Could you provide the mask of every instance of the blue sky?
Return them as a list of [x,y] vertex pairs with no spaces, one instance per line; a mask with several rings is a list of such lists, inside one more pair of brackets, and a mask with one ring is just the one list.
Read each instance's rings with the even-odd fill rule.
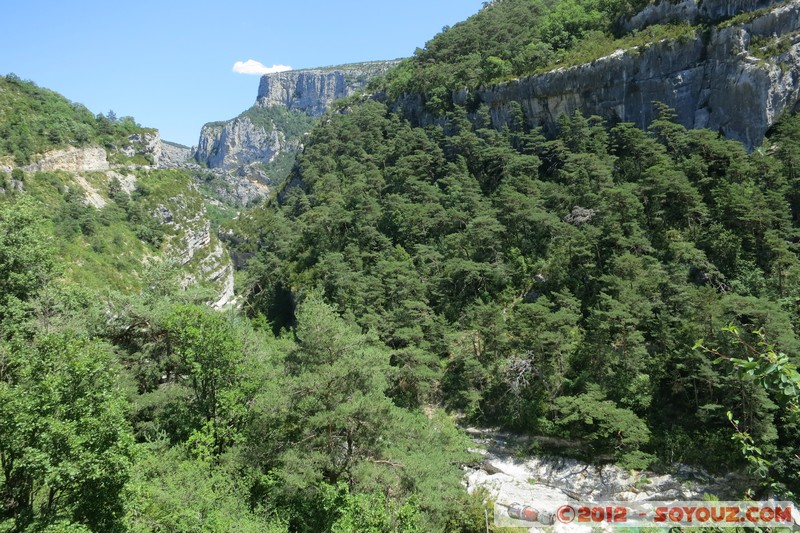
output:
[[196,143],[202,123],[231,118],[248,108],[255,100],[260,76],[233,73],[233,63],[252,59],[268,66],[281,65],[302,68],[409,56],[446,25],[453,25],[479,10],[482,0],[407,0],[403,2],[352,0],[348,2],[314,1],[193,0],[140,0],[127,2],[84,0],[11,0],[0,8],[4,24],[0,36],[0,74],[12,73],[58,92],[98,113],[113,109],[118,116],[132,115],[141,125],[160,128],[163,138],[189,145]]

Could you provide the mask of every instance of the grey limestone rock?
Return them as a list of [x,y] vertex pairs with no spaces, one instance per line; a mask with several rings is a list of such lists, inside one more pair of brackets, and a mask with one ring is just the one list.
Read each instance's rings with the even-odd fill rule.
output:
[[106,152],[103,148],[96,146],[92,146],[80,148],[70,146],[66,148],[48,152],[38,157],[36,161],[30,165],[23,167],[23,170],[30,172],[51,171],[60,170],[70,172],[81,172],[104,171],[109,169],[109,164],[107,159]]
[[254,124],[248,116],[242,116],[225,123],[216,123],[206,124],[202,130],[195,157],[199,161],[207,163],[210,168],[218,168],[229,170],[258,161],[269,162],[285,147],[285,136],[280,132],[274,129],[267,131],[262,127]]
[[589,464],[575,459],[555,456],[527,456],[520,453],[518,445],[528,439],[519,435],[483,429],[467,428],[476,447],[473,451],[481,455],[480,466],[465,469],[465,483],[469,492],[484,488],[499,507],[507,508],[514,504],[532,505],[542,513],[555,513],[559,506],[570,501],[593,502],[639,502],[673,500],[698,500],[709,494],[724,499],[734,499],[748,486],[749,478],[733,472],[723,476],[713,476],[702,470],[684,465],[674,465],[672,472],[668,474],[645,471],[633,471],[609,464]]
[[167,141],[161,140],[160,157],[158,164],[159,168],[175,168],[180,167],[192,156],[192,149],[173,143]]
[[[800,43],[794,36],[800,29],[800,0],[784,3],[746,23],[715,28],[707,35],[658,42],[628,50],[621,50],[593,62],[512,81],[479,90],[479,97],[489,108],[495,126],[509,122],[514,103],[520,104],[530,125],[554,133],[559,115],[581,111],[585,116],[598,115],[611,122],[632,122],[642,128],[647,127],[655,117],[657,109],[653,102],[662,102],[676,110],[678,122],[689,128],[709,128],[741,142],[749,149],[760,146],[766,132],[784,111],[792,110],[800,99]],[[791,38],[791,46],[778,56],[765,58],[753,54],[752,39],[756,36],[770,39]]]
[[261,80],[258,93],[257,104],[263,107],[277,105],[302,111],[312,116],[322,116],[334,101],[349,96],[366,87],[369,80],[383,73],[396,64],[398,61],[381,61],[315,69],[297,70],[265,75]]
[[163,224],[171,226],[173,230],[167,238],[166,253],[182,267],[182,283],[184,287],[203,281],[217,290],[216,300],[208,302],[216,308],[226,307],[235,303],[234,290],[233,265],[228,253],[212,230],[205,204],[198,202],[197,190],[195,186],[189,194],[183,193],[168,199],[166,204],[158,204],[151,214]]
[[[301,139],[289,138],[277,127],[267,127],[254,123],[246,114],[229,121],[206,124],[202,129],[194,157],[196,162],[213,170],[225,171],[225,179],[237,193],[232,196],[244,205],[250,200],[267,195],[271,184],[258,163],[269,163],[282,153],[296,152],[302,148]],[[291,71],[264,75],[261,79],[256,102],[257,107],[264,108],[279,107],[316,117],[325,113],[336,100],[349,96],[366,86],[369,80],[389,69],[398,61],[380,61],[324,68]]]
[[702,21],[713,22],[729,18],[739,14],[765,8],[778,4],[781,0],[664,0],[647,5],[643,10],[626,20],[622,21],[621,26],[625,31],[641,30],[650,25],[680,22],[684,21],[694,24]]

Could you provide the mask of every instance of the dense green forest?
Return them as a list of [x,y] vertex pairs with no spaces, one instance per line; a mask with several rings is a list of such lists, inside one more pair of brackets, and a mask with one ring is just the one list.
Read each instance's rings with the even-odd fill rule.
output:
[[[206,305],[217,297],[203,284],[184,289],[186,276],[194,276],[199,252],[185,265],[168,260],[164,243],[179,240],[203,212],[201,196],[181,170],[126,169],[127,176],[101,173],[29,172],[16,168],[0,177],[0,531],[391,531],[474,530],[483,518],[481,497],[470,498],[463,489],[461,465],[475,461],[465,436],[443,409],[409,410],[395,404],[388,394],[391,352],[380,340],[341,318],[320,296],[309,296],[296,311],[295,327],[276,336],[263,317],[249,318],[234,310],[220,314]],[[47,132],[78,107],[55,93],[12,77],[7,78],[16,110],[25,110],[42,135],[36,153],[64,145]],[[87,205],[86,190],[94,190],[105,205]],[[102,136],[86,143],[104,143],[109,153],[116,149]],[[172,225],[155,215],[171,208]],[[120,179],[135,179],[135,187],[126,190]]]
[[[233,253],[248,262],[250,313],[266,315],[276,331],[294,324],[293,306],[308,294],[321,292],[343,317],[378,337],[393,351],[390,393],[398,406],[442,405],[472,422],[576,441],[579,456],[641,468],[687,462],[723,472],[747,462],[726,413],[736,417],[737,437],[745,434],[771,462],[770,474],[784,490],[798,490],[797,420],[782,387],[769,388],[741,363],[771,350],[793,354],[777,366],[794,376],[798,343],[798,189],[796,171],[798,118],[787,115],[753,154],[714,132],[684,129],[665,106],[646,132],[627,124],[604,124],[598,117],[561,116],[557,138],[548,139],[529,127],[521,106],[504,126],[493,125],[486,107],[459,107],[451,97],[453,89],[494,80],[492,56],[511,62],[524,43],[570,51],[592,31],[618,39],[618,16],[642,6],[617,2],[538,2],[506,0],[487,4],[478,15],[442,33],[372,88],[388,101],[350,99],[312,133],[288,183],[271,204],[236,223]],[[393,111],[393,99],[407,92],[422,93],[436,125],[420,127]],[[516,75],[547,67],[548,61],[506,71]],[[733,323],[746,333],[738,336],[722,329]],[[557,40],[554,24],[569,38]]]
[[[466,79],[464,66],[488,67],[526,53],[574,50],[591,31],[618,39],[616,17],[640,4],[589,0],[539,1],[495,0],[474,17],[443,32],[374,87],[387,101],[358,97],[340,103],[308,136],[284,186],[268,201],[224,223],[221,233],[241,270],[242,307],[220,312],[210,309],[208,289],[182,286],[183,267],[159,258],[171,230],[152,221],[157,202],[188,191],[187,175],[179,171],[141,172],[130,195],[110,181],[105,208],[86,206],[66,174],[13,171],[0,194],[0,531],[197,531],[484,532],[485,493],[466,494],[462,467],[479,463],[462,428],[467,423],[533,435],[531,454],[570,454],[591,462],[668,472],[681,462],[717,472],[749,471],[753,498],[773,493],[789,499],[800,490],[797,353],[800,305],[800,116],[786,115],[753,154],[714,132],[682,128],[666,106],[647,130],[578,115],[562,116],[554,139],[528,127],[521,107],[507,126],[497,128],[485,108],[464,109],[452,103],[450,82],[481,83],[498,78],[490,68]],[[99,130],[105,119],[27,83],[8,77],[0,89],[0,125],[16,140],[1,149],[19,165],[40,151],[65,144],[113,144],[114,134]],[[440,119],[422,128],[392,110],[392,99],[409,90],[423,91]],[[555,59],[523,61],[500,77],[538,69]],[[48,133],[59,116],[67,117],[62,137]],[[23,122],[29,133],[12,136]]]
[[0,527],[4,531],[287,531],[367,531],[471,530],[481,515],[481,500],[471,500],[462,490],[460,464],[471,461],[467,440],[441,410],[413,411],[395,405],[387,394],[391,351],[376,338],[362,333],[318,297],[311,296],[298,308],[295,332],[275,338],[266,322],[208,310],[204,291],[180,289],[174,268],[160,261],[146,270],[142,290],[128,293],[92,289],[61,278],[46,224],[26,193],[0,203],[0,328],[0,463],[2,467]]
[[763,331],[769,341],[791,355],[799,348],[794,325],[798,323],[797,186],[792,178],[799,119],[788,116],[769,141],[768,148],[748,155],[739,144],[702,130],[690,131],[672,122],[667,108],[647,132],[622,123],[610,129],[593,118],[562,117],[559,137],[550,141],[531,131],[492,128],[485,112],[473,126],[463,109],[449,114],[445,127],[415,128],[379,103],[368,102],[331,117],[325,126],[317,128],[294,170],[302,184],[282,191],[283,201],[253,212],[240,231],[251,238],[234,247],[235,254],[248,255],[252,289],[249,301],[251,313],[264,313],[277,330],[293,325],[292,304],[317,290],[348,320],[376,335],[393,351],[390,391],[395,402],[409,408],[439,403],[475,422],[581,441],[585,457],[618,461],[635,468],[678,462],[701,464],[713,469],[734,468],[740,461],[725,413],[729,409],[741,416],[754,439],[773,456],[775,474],[795,488],[797,429],[767,390],[743,378],[736,368],[693,348],[699,338],[734,357],[746,348],[721,329],[731,323]]

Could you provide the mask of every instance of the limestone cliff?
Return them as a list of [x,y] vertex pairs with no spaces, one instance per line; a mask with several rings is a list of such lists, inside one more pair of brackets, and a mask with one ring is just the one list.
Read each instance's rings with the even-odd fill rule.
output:
[[749,12],[765,8],[778,4],[780,0],[680,0],[678,1],[663,1],[649,4],[640,12],[629,19],[622,21],[621,27],[626,31],[640,30],[654,24],[662,24],[683,21],[693,24],[701,22],[711,23],[731,18],[742,13]]
[[258,161],[267,162],[271,161],[286,145],[285,134],[272,127],[269,132],[262,126],[258,126],[253,123],[250,117],[243,115],[228,122],[216,123],[210,123],[203,126],[195,155],[196,159],[207,163],[210,168],[218,168],[229,170],[241,166],[246,166]]
[[22,169],[29,172],[45,172],[59,170],[70,172],[82,172],[103,171],[109,169],[109,163],[104,149],[97,146],[79,148],[70,146],[66,148],[51,151],[34,158],[34,162]]
[[321,116],[335,100],[347,97],[359,90],[365,88],[370,79],[384,73],[390,68],[398,63],[398,61],[381,61],[346,65],[317,69],[298,70],[265,75],[261,78],[256,105],[267,107],[276,105],[298,110],[312,116]]
[[199,282],[216,289],[218,295],[216,300],[209,303],[218,309],[234,303],[234,288],[233,265],[228,253],[212,230],[206,207],[195,184],[188,184],[185,190],[158,203],[152,213],[161,223],[169,228],[164,248],[167,256],[172,258],[180,264],[184,287]]
[[193,152],[192,148],[187,147],[167,141],[161,140],[160,155],[158,166],[161,168],[177,168],[183,166],[191,157]]
[[202,129],[194,157],[196,162],[213,170],[221,170],[234,193],[228,199],[244,204],[253,199],[267,194],[270,186],[280,182],[289,171],[291,155],[301,149],[303,135],[311,129],[315,118],[323,114],[335,100],[346,97],[365,87],[369,80],[389,69],[397,61],[382,61],[270,74],[262,76],[255,105],[232,120],[206,124]]
[[[49,151],[43,154],[34,155],[32,163],[21,168],[29,172],[46,172],[60,170],[68,172],[82,172],[105,171],[112,167],[131,166],[149,166],[161,168],[179,168],[191,155],[192,149],[162,140],[157,130],[150,130],[143,134],[134,134],[128,137],[124,146],[102,148],[98,146],[77,147],[73,146]],[[144,165],[135,163],[137,156],[148,164]],[[10,172],[11,166],[2,166],[0,170]]]
[[[163,256],[178,262],[184,286],[199,283],[217,293],[210,303],[218,309],[235,303],[234,294],[233,264],[228,253],[212,230],[208,213],[197,186],[185,172],[156,170],[156,167],[180,166],[191,149],[162,141],[157,131],[153,130],[142,134],[130,135],[124,146],[104,148],[98,146],[76,147],[72,146],[47,152],[33,157],[33,162],[21,169],[28,175],[25,181],[11,182],[15,189],[24,190],[26,184],[38,179],[39,173],[49,173],[49,184],[58,183],[62,190],[75,189],[83,196],[85,204],[99,210],[115,202],[110,196],[110,181],[115,180],[122,191],[129,196],[144,179],[144,187],[148,192],[140,201],[149,207],[145,209],[166,228],[166,238],[161,250]],[[128,234],[129,240],[124,248],[126,261],[116,260],[125,265],[146,263],[152,259],[151,250],[134,238],[128,228],[119,230],[114,236],[122,242]],[[75,278],[98,273],[85,265],[88,258],[67,256],[68,274],[73,273]],[[118,271],[113,274],[121,286],[131,286],[139,275],[134,271]],[[95,234],[92,249],[114,253],[116,244],[105,242],[101,236]],[[132,161],[144,161],[148,164],[133,165]],[[118,225],[127,225],[127,221],[118,221]],[[0,188],[0,195],[7,193]]]
[[[794,109],[800,99],[800,1],[782,2],[715,2],[690,0],[677,4],[667,3],[649,8],[673,19],[684,11],[714,18],[723,18],[737,11],[773,4],[772,8],[755,12],[741,23],[736,19],[714,26],[707,32],[697,31],[695,35],[673,40],[666,40],[627,50],[621,50],[587,64],[560,69],[478,90],[479,99],[489,107],[493,120],[499,125],[508,122],[514,103],[520,103],[530,126],[541,126],[547,131],[554,131],[558,116],[578,110],[585,115],[598,115],[612,122],[627,121],[646,128],[655,116],[655,100],[665,103],[676,110],[679,122],[689,128],[708,128],[740,141],[750,149],[760,145],[768,129],[784,111]],[[464,101],[470,96],[464,91],[453,95],[456,101]]]

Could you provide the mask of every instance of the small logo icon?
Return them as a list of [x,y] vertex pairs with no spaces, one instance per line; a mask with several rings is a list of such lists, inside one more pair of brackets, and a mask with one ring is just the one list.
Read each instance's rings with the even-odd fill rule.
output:
[[565,524],[570,524],[575,520],[576,514],[575,510],[572,506],[568,505],[561,505],[556,512],[556,517],[559,522]]

